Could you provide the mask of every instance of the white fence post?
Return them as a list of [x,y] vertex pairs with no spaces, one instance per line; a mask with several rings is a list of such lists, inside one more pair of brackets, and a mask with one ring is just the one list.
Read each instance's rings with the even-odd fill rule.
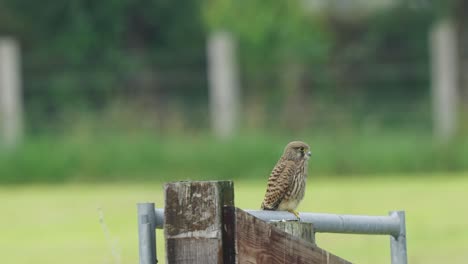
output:
[[20,69],[20,53],[18,45],[14,39],[8,38],[0,38],[0,120],[2,143],[8,147],[14,147],[20,140],[22,136],[22,105],[21,92]]
[[208,62],[208,74],[210,102],[211,122],[214,133],[218,138],[225,139],[232,137],[236,129],[238,120],[239,104],[239,77],[235,42],[231,34],[227,32],[219,32],[210,33],[207,46]]
[[433,109],[435,135],[438,140],[444,143],[450,140],[456,134],[458,117],[457,113],[458,109],[458,86],[459,82],[458,77],[457,42],[456,30],[453,22],[447,19],[436,22],[432,29],[430,43],[431,52],[432,80],[432,87]]

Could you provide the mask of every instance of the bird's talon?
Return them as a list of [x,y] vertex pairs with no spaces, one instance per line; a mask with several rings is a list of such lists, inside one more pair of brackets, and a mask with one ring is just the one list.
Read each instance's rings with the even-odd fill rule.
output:
[[289,210],[287,211],[293,214],[297,217],[297,221],[299,221],[300,223],[301,219],[300,216],[298,212],[294,210]]

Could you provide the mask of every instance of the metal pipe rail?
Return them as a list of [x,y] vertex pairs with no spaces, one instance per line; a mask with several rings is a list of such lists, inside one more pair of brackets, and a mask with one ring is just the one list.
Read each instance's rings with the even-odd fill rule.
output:
[[[391,264],[407,264],[406,238],[405,215],[405,211],[391,211],[388,216],[343,215],[338,214],[318,213],[300,213],[301,221],[313,224],[315,232],[328,233],[370,234],[381,235],[390,235],[391,253]],[[298,220],[295,216],[289,212],[279,211],[245,210],[247,212],[262,220],[272,222],[286,220],[284,221]],[[154,208],[155,215],[154,220],[154,228],[162,229],[164,221],[164,209]]]
[[[374,216],[352,215],[346,215],[322,213],[300,213],[300,221],[313,224],[315,232],[328,233],[339,233],[362,234],[386,234],[396,236],[398,236],[400,232],[400,221],[398,217],[392,216]],[[280,220],[293,221],[298,219],[294,215],[288,212],[280,211],[265,211],[247,210],[245,211],[265,221],[276,221]]]
[[[398,215],[382,216],[347,215],[321,213],[300,213],[301,222],[313,223],[315,232],[328,233],[338,233],[361,234],[391,235],[397,237],[400,233],[400,219]],[[294,221],[298,219],[291,213],[284,211],[244,210],[262,220],[269,222],[276,221]],[[155,209],[156,219],[156,228],[161,229],[163,228],[164,216],[164,209],[157,208]]]

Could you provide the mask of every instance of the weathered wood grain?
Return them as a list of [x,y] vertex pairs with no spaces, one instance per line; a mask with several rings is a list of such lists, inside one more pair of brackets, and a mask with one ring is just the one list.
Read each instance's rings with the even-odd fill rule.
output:
[[241,210],[236,208],[236,223],[235,228],[237,252],[237,263],[266,263],[270,264],[289,263],[328,264],[345,264],[350,263],[318,247],[312,243],[291,235]]
[[202,264],[219,263],[223,263],[223,208],[225,206],[233,206],[234,201],[233,188],[232,182],[221,182],[211,181],[209,182],[179,182],[169,183],[165,185],[165,220],[164,225],[166,245],[166,259],[168,264],[177,263],[198,263]]
[[311,223],[307,223],[295,221],[287,221],[283,222],[274,222],[269,224],[272,225],[277,228],[295,237],[296,237],[300,238],[313,244],[315,244],[315,238],[314,233],[313,226]]
[[235,231],[236,225],[236,218],[235,216],[236,212],[236,208],[233,206],[224,206],[223,211],[223,259],[225,264],[232,263],[238,263],[236,259],[237,259],[236,250],[236,235]]

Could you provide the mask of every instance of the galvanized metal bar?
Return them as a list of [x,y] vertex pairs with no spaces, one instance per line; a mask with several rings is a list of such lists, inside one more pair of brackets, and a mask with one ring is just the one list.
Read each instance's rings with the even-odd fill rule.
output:
[[[328,214],[326,213],[300,213],[301,221],[304,222],[313,223],[315,232],[330,233],[341,233],[364,234],[382,234],[397,235],[400,231],[400,226],[399,219],[388,216],[375,216],[353,215]],[[280,220],[296,220],[297,218],[292,214],[287,212],[273,211],[246,211],[265,221]]]
[[[146,222],[147,223],[141,223],[140,221],[139,232],[139,253],[140,259],[139,263],[142,264],[153,264],[152,260],[152,256],[153,254],[151,248],[151,224]],[[140,220],[143,221],[147,221],[147,215],[143,215]]]
[[390,237],[391,253],[391,264],[407,264],[407,255],[406,238],[405,211],[392,211],[388,213],[392,217],[399,220],[400,230],[398,234]]
[[139,258],[140,256],[139,264],[153,264],[157,263],[156,246],[156,235],[155,231],[156,227],[156,222],[155,207],[154,203],[138,203],[138,220],[139,242]]
[[155,210],[155,214],[156,222],[155,220],[156,228],[161,229],[163,229],[164,221],[164,208],[156,208]]
[[[364,234],[386,234],[394,236],[399,236],[401,225],[399,217],[389,216],[374,216],[352,215],[345,215],[321,213],[300,213],[301,220],[302,222],[313,223],[315,232],[328,233],[341,233]],[[298,220],[294,215],[288,212],[282,211],[244,210],[247,212],[265,221],[279,221],[283,220],[288,221]],[[162,228],[162,226],[164,215],[164,209],[156,209],[156,228]]]

